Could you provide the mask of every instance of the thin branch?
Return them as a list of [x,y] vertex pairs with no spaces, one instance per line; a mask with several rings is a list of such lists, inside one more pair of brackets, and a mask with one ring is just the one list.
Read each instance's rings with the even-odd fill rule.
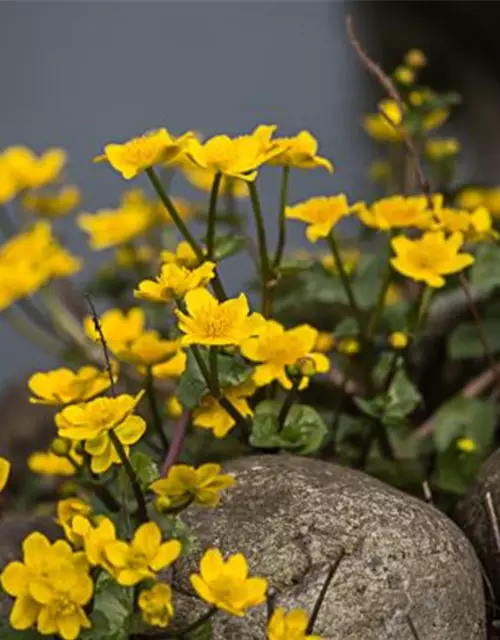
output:
[[419,636],[409,613],[408,615],[407,613],[406,618],[407,622],[414,640],[420,640]]
[[106,369],[110,380],[112,396],[116,397],[116,389],[109,351],[106,340],[103,333],[96,309],[90,295],[84,292],[84,296],[91,310],[91,315],[94,327],[99,337],[102,347]]
[[174,465],[178,458],[181,451],[187,427],[191,418],[191,412],[186,411],[175,424],[173,437],[166,457],[163,464],[161,472],[162,477],[166,476],[171,466]]
[[497,552],[500,552],[500,529],[496,512],[494,504],[492,499],[491,492],[488,491],[485,495],[486,508],[492,531],[494,539]]
[[341,548],[339,555],[335,561],[330,567],[327,576],[316,601],[307,626],[306,634],[312,634],[317,618],[329,587],[333,579],[341,561],[345,554],[345,549]]

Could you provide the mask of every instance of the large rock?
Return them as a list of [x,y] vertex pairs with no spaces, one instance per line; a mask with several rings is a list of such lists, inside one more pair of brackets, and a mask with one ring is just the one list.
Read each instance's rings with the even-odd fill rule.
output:
[[[278,593],[278,604],[288,608],[300,606],[311,612],[331,564],[344,553],[327,593],[314,632],[333,640],[414,640],[408,621],[408,614],[421,640],[482,640],[485,636],[485,607],[480,567],[470,544],[453,522],[432,507],[387,486],[364,474],[317,460],[282,455],[244,458],[227,465],[227,470],[235,475],[238,484],[227,492],[217,510],[198,508],[189,509],[184,518],[198,538],[200,549],[177,572],[177,586],[183,594],[189,593],[188,573],[196,570],[202,551],[215,545],[225,553],[243,552],[247,558],[253,574],[266,577]],[[242,619],[224,615],[216,617],[214,639],[262,640],[266,613],[263,605]],[[185,602],[179,601],[179,611],[188,609]]]
[[[496,542],[493,519],[495,519],[500,533],[500,449],[492,454],[483,465],[469,490],[459,502],[455,511],[454,518],[472,543],[488,577],[498,602],[500,598],[500,540]],[[490,492],[493,512],[488,508],[486,496]],[[498,617],[497,612],[494,617]]]

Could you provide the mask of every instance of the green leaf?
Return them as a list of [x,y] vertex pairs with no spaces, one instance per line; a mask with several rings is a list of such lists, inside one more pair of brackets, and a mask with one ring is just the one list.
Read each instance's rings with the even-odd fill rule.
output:
[[233,256],[241,252],[246,248],[247,242],[244,236],[233,234],[229,235],[215,237],[215,246],[214,257],[216,261],[220,261],[231,256]]
[[361,397],[354,397],[353,400],[356,406],[366,415],[372,418],[379,419],[382,417],[384,408],[384,398],[381,396],[377,396],[369,400]]
[[475,261],[471,268],[470,274],[471,276],[471,283],[482,290],[488,291],[500,286],[500,247],[495,244],[485,244],[480,245],[475,255]]
[[[189,409],[193,409],[199,404],[200,400],[208,391],[205,381],[196,361],[191,351],[188,351],[186,369],[181,377],[179,385],[179,399],[182,405]],[[231,354],[221,353],[217,358],[219,381],[221,387],[230,386],[237,386],[246,380],[252,372],[252,369],[239,354]],[[200,353],[208,371],[209,368],[208,351],[200,349]]]
[[434,428],[433,433],[433,440],[438,451],[446,451],[455,440],[460,437],[468,437],[475,441],[481,451],[485,451],[490,447],[496,423],[496,410],[493,402],[476,398],[469,398],[462,396],[457,396],[440,408],[433,419]]
[[299,455],[309,455],[319,449],[327,432],[327,428],[319,414],[311,407],[304,405],[295,405],[290,409],[282,429],[279,428],[278,417],[282,403],[277,401],[263,401],[256,408],[250,438],[250,444],[255,447],[264,448],[281,448],[290,449]]
[[412,382],[408,378],[404,369],[400,368],[395,375],[387,393],[388,400],[384,411],[383,422],[387,424],[394,422],[399,422],[414,411],[420,403],[422,399],[421,395]]
[[131,464],[137,476],[142,489],[146,489],[156,480],[161,476],[157,465],[150,456],[143,452],[139,451],[136,451],[131,454],[130,459]]
[[79,637],[83,640],[127,640],[129,636],[131,617],[133,610],[133,589],[119,586],[106,572],[101,572],[96,583],[96,591],[93,603],[93,608],[91,616],[92,628],[84,631]]
[[3,640],[47,640],[47,636],[39,633],[34,629],[30,629],[22,631],[17,631],[13,629],[9,626],[8,620],[3,620],[0,624],[0,638]]
[[333,335],[338,339],[355,336],[359,334],[359,328],[357,320],[354,317],[348,316],[341,320],[335,327],[333,331]]
[[[452,333],[448,343],[448,352],[451,359],[463,359],[483,357],[484,353],[482,345],[478,335],[477,328],[474,323],[465,323],[458,326]],[[487,318],[482,321],[483,328],[490,347],[493,352],[500,352],[500,321],[495,319],[489,319]]]
[[203,623],[203,624],[184,636],[188,640],[211,640],[213,636],[213,631],[211,619],[207,621]]

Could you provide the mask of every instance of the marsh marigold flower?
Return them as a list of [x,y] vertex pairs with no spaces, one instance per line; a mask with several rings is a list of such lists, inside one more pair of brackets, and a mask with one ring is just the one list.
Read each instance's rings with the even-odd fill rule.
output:
[[93,585],[89,572],[89,566],[84,553],[74,552],[66,541],[60,540],[52,543],[41,533],[33,532],[23,542],[23,562],[10,562],[2,572],[0,580],[4,591],[15,598],[10,617],[10,624],[14,629],[22,631],[36,625],[38,632],[43,635],[57,634],[64,640],[75,640],[79,635],[82,628],[91,628],[91,623],[84,610],[84,606],[92,599]]
[[208,549],[200,561],[200,574],[192,574],[189,578],[194,589],[203,600],[232,615],[243,616],[248,608],[259,605],[265,602],[268,584],[266,579],[255,577],[248,578],[248,566],[245,557],[241,554],[234,554],[225,561],[218,549]]
[[129,446],[136,443],[142,436],[146,429],[145,421],[139,416],[133,414],[135,407],[144,393],[140,392],[136,397],[125,394],[113,398],[101,397],[84,404],[70,405],[57,414],[55,418],[59,436],[69,438],[78,441],[85,441],[84,447],[86,452],[92,456],[91,467],[95,473],[103,473],[113,464],[122,464],[108,434],[112,430],[128,454]]
[[[74,521],[77,517],[86,521],[91,515],[93,510],[91,506],[79,498],[72,497],[58,501],[56,509],[57,513],[56,523],[61,526],[67,539],[76,547],[81,548],[83,545],[83,531],[74,526]],[[86,531],[87,527],[83,530]]]
[[[207,394],[202,398],[198,407],[193,410],[193,424],[198,427],[212,430],[213,435],[217,438],[222,438],[226,436],[236,423],[234,419],[211,394]],[[221,391],[226,400],[244,417],[249,417],[253,415],[253,411],[249,405],[247,399],[255,393],[255,383],[251,380],[247,380],[239,385],[232,387],[224,387]]]
[[470,438],[466,437],[462,437],[457,440],[456,445],[457,449],[465,453],[472,453],[476,452],[478,447],[476,442]]
[[362,221],[369,226],[383,230],[388,230],[396,228],[401,228],[414,227],[422,229],[429,228],[432,223],[432,214],[428,207],[428,199],[424,196],[414,196],[406,197],[398,195],[380,199],[376,201],[369,206],[362,205],[355,205],[353,209]]
[[164,410],[167,415],[173,418],[179,418],[183,413],[183,407],[179,399],[175,395],[171,395],[166,401]]
[[415,70],[401,65],[396,68],[394,72],[394,79],[402,85],[408,86],[414,83],[416,78]]
[[52,193],[40,193],[30,192],[25,194],[22,199],[22,204],[26,211],[41,216],[51,218],[56,218],[64,216],[77,207],[81,199],[81,193],[77,186],[64,186],[59,191]]
[[144,280],[138,284],[138,288],[133,292],[136,298],[144,299],[151,302],[162,303],[169,302],[176,298],[181,298],[189,291],[203,286],[209,282],[214,276],[215,263],[207,261],[192,270],[174,263],[168,263],[163,265],[159,276],[154,280]]
[[233,485],[235,481],[232,476],[221,473],[222,468],[219,464],[203,464],[196,469],[192,466],[181,464],[176,464],[169,469],[166,478],[162,478],[153,482],[150,488],[157,496],[167,499],[171,507],[179,507],[192,502],[206,506],[216,506],[220,500],[220,492]]
[[471,211],[443,207],[444,197],[440,194],[434,197],[434,228],[438,230],[441,229],[450,233],[459,232],[463,234],[465,241],[474,242],[497,238],[498,234],[494,228],[492,218],[487,208],[483,206],[479,206]]
[[104,554],[114,569],[114,574],[118,583],[124,586],[132,586],[146,579],[155,578],[157,572],[164,569],[175,561],[181,552],[181,543],[177,540],[171,540],[162,543],[161,536],[161,530],[155,522],[148,522],[140,526],[136,531],[130,544],[120,540],[107,544],[104,549]]
[[[404,128],[403,115],[399,106],[394,100],[385,99],[379,102],[378,106],[379,112],[375,114],[368,114],[364,120],[364,127],[366,132],[374,139],[380,142],[400,142],[404,137]],[[449,110],[442,108],[440,109],[435,109],[422,117],[421,129],[426,132],[436,129],[446,121],[449,115]],[[424,103],[423,97],[419,104]]]
[[2,154],[0,154],[0,206],[10,201],[18,195],[20,188],[16,179],[9,167],[7,162]]
[[[209,192],[211,191],[216,171],[210,169],[206,169],[196,165],[190,160],[185,159],[177,165],[187,180],[198,189]],[[248,196],[248,188],[245,180],[230,177],[222,176],[219,188],[219,194],[230,194],[237,198],[244,198]]]
[[269,164],[292,167],[302,169],[324,168],[331,173],[333,172],[333,165],[329,160],[317,154],[318,148],[318,142],[309,132],[304,130],[293,137],[278,138],[273,141],[282,148],[282,152],[269,160]]
[[260,166],[282,152],[283,148],[276,144],[271,138],[277,126],[259,126],[250,134],[234,138],[224,135],[217,135],[202,143],[195,139],[190,140],[186,150],[186,155],[194,164],[203,169],[211,171],[214,175],[218,172],[223,175],[247,181],[255,180]]
[[405,349],[409,342],[408,335],[403,332],[398,331],[391,333],[388,340],[390,345],[395,349]]
[[455,233],[448,237],[442,232],[426,232],[421,238],[412,240],[404,236],[398,236],[391,241],[391,245],[396,255],[391,261],[393,268],[400,273],[416,281],[425,282],[428,286],[437,288],[442,287],[445,283],[443,276],[461,271],[474,262],[473,256],[466,253],[460,253],[460,249],[463,243],[463,237],[461,233]]
[[[145,313],[141,308],[135,307],[125,312],[119,309],[111,309],[105,312],[99,319],[99,324],[105,340],[111,350],[132,343],[136,340],[144,333],[145,321]],[[95,327],[94,319],[88,315],[84,321],[84,328],[89,338],[96,342],[100,342],[100,336]]]
[[181,350],[177,350],[170,358],[163,362],[152,367],[152,375],[160,380],[179,378],[185,371],[187,363],[187,357],[185,352]]
[[195,344],[206,345],[238,345],[247,338],[258,333],[265,323],[264,317],[257,313],[250,313],[247,297],[242,293],[238,298],[219,302],[206,289],[196,289],[187,293],[185,299],[187,313],[176,310],[179,329],[183,333],[182,344],[187,345]]
[[[58,454],[51,450],[46,451],[36,451],[30,454],[27,463],[30,470],[37,474],[47,476],[64,476],[69,477],[75,475],[77,470],[72,462],[66,457]],[[72,457],[76,464],[81,464],[83,460],[81,455],[71,451]]]
[[180,344],[179,340],[169,340],[161,338],[157,331],[150,330],[144,332],[133,341],[129,343],[124,343],[114,349],[116,357],[137,367],[151,367],[167,360],[179,352]]
[[105,517],[100,517],[97,526],[90,526],[87,531],[84,537],[84,545],[86,557],[92,566],[102,566],[109,574],[114,575],[114,571],[113,567],[105,555],[105,549],[108,544],[116,541],[116,531],[114,523],[109,519]]
[[[29,399],[32,404],[62,405],[83,402],[91,399],[108,389],[111,383],[108,372],[102,371],[92,366],[85,366],[74,372],[66,368],[62,368],[46,372],[35,373],[28,379],[28,386],[33,395]],[[114,377],[116,382],[116,374]]]
[[290,207],[286,207],[285,214],[287,218],[300,220],[308,224],[306,231],[306,235],[309,241],[316,242],[318,239],[327,237],[333,228],[339,221],[350,213],[350,208],[346,196],[342,194],[329,197],[316,197]]
[[20,146],[14,146],[5,150],[2,156],[10,174],[16,182],[19,189],[35,189],[43,187],[58,180],[67,159],[66,153],[62,149],[58,148],[49,149],[38,157],[35,153],[26,147]]
[[277,607],[273,614],[267,628],[267,640],[323,640],[320,636],[307,634],[308,618],[307,614],[304,610],[296,609],[286,613],[282,607]]
[[197,255],[189,243],[185,241],[181,241],[177,246],[174,251],[170,251],[166,250],[162,251],[161,256],[163,263],[168,264],[172,263],[182,267],[190,268],[191,269],[197,266],[199,262],[198,256]]
[[460,146],[459,141],[455,138],[448,138],[444,139],[434,138],[426,140],[425,153],[428,159],[435,161],[439,161],[448,158],[452,157],[458,154],[460,150]]
[[417,68],[422,68],[427,64],[427,60],[425,54],[421,50],[417,49],[411,49],[406,53],[405,58],[405,62],[410,66]]
[[11,465],[10,461],[5,458],[0,456],[0,491],[3,491],[8,481],[10,474],[11,469]]
[[[310,360],[315,367],[316,372],[320,373],[328,371],[330,364],[328,359],[324,354],[312,352],[319,332],[308,325],[302,325],[287,331],[279,322],[269,320],[258,336],[250,338],[242,343],[241,352],[246,358],[259,363],[254,370],[253,379],[258,386],[264,386],[277,379],[286,390],[292,388],[292,382],[287,369],[295,365],[300,365],[301,360]],[[299,388],[304,388],[308,383],[308,377],[303,377]]]
[[95,161],[107,160],[111,166],[127,180],[133,178],[142,171],[158,164],[170,164],[183,152],[186,142],[195,136],[190,131],[177,138],[171,135],[166,128],[157,130],[148,132],[141,136],[133,138],[121,144],[107,144],[104,148],[104,154],[95,158]]
[[148,624],[163,628],[168,626],[173,616],[174,612],[172,601],[172,590],[166,583],[157,583],[150,589],[141,591],[138,600],[138,604],[143,618]]

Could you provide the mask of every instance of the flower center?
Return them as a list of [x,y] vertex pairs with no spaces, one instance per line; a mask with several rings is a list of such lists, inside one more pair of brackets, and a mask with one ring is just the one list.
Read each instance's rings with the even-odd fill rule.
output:
[[129,566],[133,569],[139,570],[144,568],[148,566],[148,559],[146,555],[142,552],[138,551],[132,551],[128,561]]

